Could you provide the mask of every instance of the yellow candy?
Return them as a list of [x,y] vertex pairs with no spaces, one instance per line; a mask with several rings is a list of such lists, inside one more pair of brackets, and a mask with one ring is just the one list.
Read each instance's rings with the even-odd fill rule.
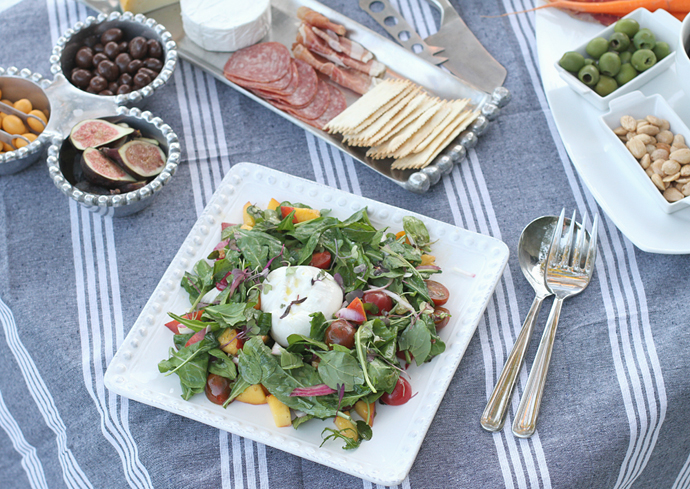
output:
[[17,100],[14,104],[14,108],[26,114],[30,113],[33,109],[32,103],[27,99],[25,98],[23,99]]
[[[41,123],[29,117],[27,122],[30,128],[35,131],[39,133],[43,131],[44,127]],[[42,111],[34,109],[29,112],[29,115],[33,115],[39,118],[45,123],[47,123],[47,118]]]
[[18,117],[14,115],[8,115],[3,119],[2,123],[2,127],[4,131],[10,134],[23,134],[27,132],[27,130],[22,120]]

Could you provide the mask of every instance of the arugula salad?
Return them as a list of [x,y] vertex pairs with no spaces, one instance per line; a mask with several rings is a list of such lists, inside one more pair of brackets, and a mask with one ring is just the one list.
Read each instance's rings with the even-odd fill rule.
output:
[[407,215],[403,220],[403,230],[397,233],[373,227],[364,208],[343,221],[305,205],[271,199],[266,209],[246,203],[241,224],[222,224],[221,241],[205,260],[201,260],[182,278],[181,285],[189,295],[191,307],[185,314],[168,313],[173,320],[166,324],[173,334],[169,357],[158,364],[161,373],[178,375],[184,400],[203,392],[210,401],[227,407],[234,400],[254,404],[268,404],[276,425],[298,427],[313,418],[333,419],[336,427],[323,430],[322,438],[344,440],[344,449],[352,449],[371,437],[377,402],[396,406],[408,402],[414,392],[404,373],[408,365],[427,363],[446,349],[437,332],[447,324],[451,314],[443,306],[449,298],[448,288],[430,278],[441,272],[431,252],[429,234],[422,221]]

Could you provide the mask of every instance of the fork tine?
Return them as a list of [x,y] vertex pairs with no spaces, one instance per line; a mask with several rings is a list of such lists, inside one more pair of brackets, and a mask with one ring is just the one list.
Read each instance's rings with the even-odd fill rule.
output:
[[576,271],[581,271],[582,269],[581,265],[582,253],[584,251],[585,239],[585,235],[587,234],[586,227],[588,219],[588,215],[586,211],[578,232],[577,237],[576,243],[573,252],[573,269]]
[[597,237],[598,229],[598,214],[596,214],[594,218],[592,229],[590,236],[590,240],[589,247],[587,253],[587,257],[585,265],[585,272],[590,276],[592,272],[596,258],[597,250],[598,235]]
[[572,248],[572,243],[576,221],[576,211],[574,211],[572,216],[570,225],[567,232],[565,243],[562,247],[562,254],[560,259],[560,263],[561,267],[568,267]]

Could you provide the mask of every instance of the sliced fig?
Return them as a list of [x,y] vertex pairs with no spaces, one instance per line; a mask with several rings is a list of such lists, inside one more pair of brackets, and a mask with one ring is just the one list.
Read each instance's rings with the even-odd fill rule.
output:
[[86,148],[82,154],[81,165],[85,178],[93,184],[103,186],[109,188],[118,188],[137,181],[114,162],[108,158],[95,148]]
[[103,120],[93,119],[87,119],[74,126],[70,134],[70,140],[76,149],[81,150],[88,148],[95,148],[115,141],[133,132],[132,128],[120,126]]
[[[125,184],[117,189],[122,193],[123,193],[135,191],[140,189],[147,185],[147,181],[136,181],[134,182]],[[113,192],[112,190],[111,193]]]
[[118,151],[123,167],[126,171],[134,176],[144,179],[150,178],[160,173],[164,167],[166,162],[166,155],[158,145],[149,142],[143,139],[135,139],[128,142],[118,149]]

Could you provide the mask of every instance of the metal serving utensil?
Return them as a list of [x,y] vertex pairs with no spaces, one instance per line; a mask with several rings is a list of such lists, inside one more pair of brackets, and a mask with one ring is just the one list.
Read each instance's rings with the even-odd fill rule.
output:
[[543,216],[532,221],[522,231],[518,244],[518,259],[520,267],[525,277],[535,292],[535,297],[524,321],[522,328],[510,353],[479,422],[486,431],[498,431],[503,428],[506,414],[512,395],[517,377],[522,364],[544,299],[553,293],[546,287],[545,278],[545,262],[548,257],[549,246],[558,220],[557,216]]
[[562,234],[565,211],[563,208],[553,235],[546,266],[545,278],[547,287],[556,295],[528,380],[513,423],[512,430],[515,436],[522,438],[530,437],[534,433],[553,347],[562,304],[566,298],[581,293],[588,285],[593,274],[597,251],[598,214],[594,219],[591,233],[586,232],[587,215],[585,215],[577,235],[577,239],[574,248],[572,244],[576,225],[574,211],[565,239]]

